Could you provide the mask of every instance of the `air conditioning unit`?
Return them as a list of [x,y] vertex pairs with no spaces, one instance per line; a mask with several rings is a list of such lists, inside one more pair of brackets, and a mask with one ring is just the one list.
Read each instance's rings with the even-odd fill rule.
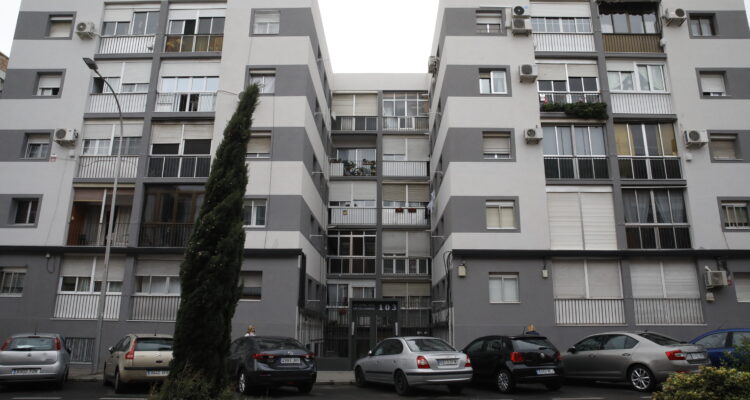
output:
[[728,279],[726,271],[706,271],[704,276],[705,278],[705,284],[708,289],[716,287],[721,287],[728,286]]
[[520,77],[521,82],[531,83],[537,80],[538,74],[538,68],[536,64],[524,64],[519,67],[519,71]]
[[535,144],[542,140],[542,137],[540,133],[537,129],[529,128],[531,129],[526,129],[524,132],[524,140],[525,138],[527,144]]
[[434,75],[437,74],[440,60],[439,57],[434,56],[430,56],[429,59],[428,66],[428,72]]
[[524,16],[528,17],[527,12],[526,14],[527,8],[523,6],[518,5],[520,6],[516,6],[513,8],[513,12],[514,16]]
[[692,148],[696,148],[704,146],[708,141],[708,132],[705,130],[692,130],[685,132],[685,142],[687,147]]
[[75,143],[75,142],[78,137],[78,131],[74,129],[62,128],[57,128],[54,133],[54,141],[63,146],[69,146]]
[[687,15],[686,11],[680,7],[675,9],[665,9],[663,17],[669,27],[674,24],[680,26],[686,21]]
[[515,35],[525,35],[527,36],[531,34],[532,30],[531,20],[529,18],[520,16],[513,16],[512,21],[512,33]]
[[95,24],[92,22],[80,22],[76,24],[75,30],[80,39],[92,39],[95,35]]

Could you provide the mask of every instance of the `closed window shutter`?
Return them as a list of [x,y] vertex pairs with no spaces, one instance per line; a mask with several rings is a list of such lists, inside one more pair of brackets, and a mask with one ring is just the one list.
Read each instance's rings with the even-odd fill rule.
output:
[[413,297],[423,297],[431,295],[430,291],[430,287],[431,287],[429,283],[408,283],[407,286],[408,296]]
[[548,193],[549,229],[550,227],[551,249],[583,249],[582,222],[581,211],[579,205],[578,193]]
[[352,191],[354,200],[369,200],[376,201],[376,183],[372,182],[357,182],[352,184]]
[[90,277],[92,273],[93,264],[91,258],[83,257],[66,257],[62,265],[61,272],[60,276],[69,276]]
[[180,143],[182,136],[182,124],[162,124],[158,125],[153,125],[152,130],[152,144],[169,144]]
[[733,275],[737,301],[744,302],[750,302],[750,273],[734,273]]
[[611,193],[580,193],[582,217],[585,249],[596,250],[613,250],[617,248],[614,216],[613,199]]
[[712,137],[710,142],[711,152],[714,159],[737,159],[736,150],[736,139],[733,137]]
[[564,64],[551,64],[540,63],[538,66],[538,80],[567,80],[567,76],[566,69]]
[[378,116],[378,103],[376,94],[355,94],[354,114],[352,115],[359,116]]
[[387,137],[383,139],[383,154],[393,154],[406,155],[406,142],[404,138],[397,138]]
[[271,136],[260,136],[252,135],[248,142],[247,149],[247,153],[252,153],[267,154],[271,152]]
[[332,103],[332,112],[336,113],[337,117],[340,116],[350,116],[354,115],[354,95],[350,94],[337,94],[333,96]]
[[241,274],[242,283],[245,288],[252,287],[262,287],[262,272],[258,271],[242,271]]
[[[107,280],[110,281],[124,281],[125,259],[123,258],[111,258],[108,269]],[[103,258],[97,258],[96,266],[94,275],[96,280],[100,281],[104,280],[104,263]]]
[[598,72],[596,64],[567,64],[568,76],[575,77],[598,77]]
[[184,139],[213,139],[213,125],[205,124],[186,124],[184,127]]
[[408,294],[408,290],[407,283],[382,283],[382,297],[406,297]]
[[701,73],[700,77],[702,92],[725,93],[725,84],[723,74],[717,73]]
[[667,298],[700,298],[699,286],[698,285],[697,276],[694,265],[688,262],[674,261],[663,261],[664,277]]
[[430,257],[430,232],[408,232],[408,255],[414,257]]
[[343,182],[329,182],[329,201],[352,201],[351,183]]
[[487,24],[502,25],[502,16],[501,12],[478,12],[476,18],[476,23],[484,25]]
[[398,201],[402,202],[406,201],[406,185],[384,184],[382,185],[383,191],[383,201]]
[[618,262],[614,261],[587,261],[587,277],[589,288],[589,298],[595,299],[598,298],[614,298],[621,299],[622,295],[620,279],[620,270]]
[[409,138],[407,141],[407,160],[414,161],[425,161],[429,159],[429,142],[427,139],[423,139]]
[[383,247],[383,254],[406,254],[406,232],[402,231],[390,231],[386,232],[382,235]]
[[634,298],[664,298],[664,294],[660,264],[657,262],[651,262],[639,261],[631,264],[630,267],[631,282],[633,295]]
[[151,62],[126,62],[124,72],[122,76],[122,83],[130,84],[145,83],[149,83],[151,74]]
[[555,261],[552,268],[553,282],[553,290],[555,298],[586,298],[584,266],[581,261]]
[[417,185],[410,184],[408,187],[408,202],[429,202],[429,193],[428,189],[429,189],[427,185]]
[[[255,23],[278,23],[280,20],[280,16],[279,12],[266,11],[262,11],[255,14]],[[172,15],[170,12],[170,18]]]
[[502,295],[502,279],[498,278],[492,278],[492,276],[489,280],[489,298],[491,303],[499,302],[503,302]]
[[[61,75],[57,74],[43,74],[39,76],[39,81],[38,86],[48,88],[59,88],[61,80]],[[116,87],[118,86],[112,85]]]
[[501,133],[499,134],[485,134],[483,137],[483,153],[502,154],[510,154],[510,135],[506,133]]
[[487,228],[501,228],[501,219],[500,212],[498,207],[493,205],[486,205],[486,220]]
[[516,224],[515,223],[514,206],[514,202],[501,202],[500,215],[500,228],[515,228]]

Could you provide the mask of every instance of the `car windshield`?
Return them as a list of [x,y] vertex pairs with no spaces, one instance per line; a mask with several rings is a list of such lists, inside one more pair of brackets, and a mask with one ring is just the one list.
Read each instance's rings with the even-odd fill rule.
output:
[[512,339],[515,349],[519,351],[532,351],[546,349],[555,349],[553,345],[545,338],[515,338],[517,339]]
[[49,351],[55,349],[54,338],[46,337],[20,337],[12,339],[7,349],[7,350],[14,351]]
[[676,340],[659,334],[651,333],[640,333],[639,336],[647,339],[659,345],[663,346],[667,346],[678,345],[682,343]]
[[297,349],[306,350],[302,344],[295,340],[286,338],[256,338],[255,341],[256,345],[260,351],[276,350],[283,349]]
[[406,340],[407,344],[409,348],[412,352],[428,352],[451,351],[455,351],[455,349],[445,342],[439,339],[429,338],[418,338],[416,339],[410,339]]
[[137,338],[135,346],[135,351],[172,351],[173,339],[169,338]]

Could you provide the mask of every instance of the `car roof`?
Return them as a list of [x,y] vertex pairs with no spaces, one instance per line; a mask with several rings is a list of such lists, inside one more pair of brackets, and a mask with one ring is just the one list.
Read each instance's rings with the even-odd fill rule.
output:
[[17,333],[19,334],[14,334],[10,336],[10,338],[31,337],[35,336],[38,337],[62,337],[62,335],[57,333]]
[[750,328],[727,328],[723,329],[718,329],[705,332],[697,336],[690,341],[694,341],[702,338],[709,335],[718,333],[733,332],[750,332]]

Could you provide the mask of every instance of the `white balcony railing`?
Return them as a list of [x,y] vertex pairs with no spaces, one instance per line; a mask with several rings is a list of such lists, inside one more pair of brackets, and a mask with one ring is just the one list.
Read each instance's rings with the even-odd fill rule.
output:
[[704,321],[701,304],[701,299],[697,298],[634,298],[635,321],[636,325],[699,325],[704,324]]
[[383,161],[382,165],[383,171],[383,176],[392,177],[427,177],[428,163],[427,161]]
[[377,208],[364,208],[342,207],[329,207],[329,224],[334,225],[372,225],[376,224],[377,216]]
[[553,33],[534,33],[533,38],[536,52],[595,52],[594,38],[593,34],[554,33]]
[[[146,111],[147,93],[118,93],[117,98],[118,96],[123,113],[142,113]],[[115,99],[112,94],[91,94],[89,100],[88,113],[117,113],[118,111]]]
[[134,295],[133,300],[130,318],[131,320],[148,321],[175,321],[180,303],[181,299],[179,295]]
[[[116,163],[116,156],[80,156],[77,178],[114,178],[114,174]],[[137,174],[138,156],[122,156],[119,177],[122,178],[135,178]]]
[[99,54],[126,54],[149,53],[153,53],[154,50],[155,36],[150,35],[146,36],[115,36],[101,37],[99,52]]
[[559,325],[625,325],[624,299],[554,299],[555,306],[556,324]]
[[406,207],[404,208],[384,208],[382,211],[382,215],[383,225],[427,225],[426,210],[425,208],[420,208]]
[[[97,293],[62,293],[57,296],[53,317],[63,319],[96,319],[100,295]],[[104,318],[110,320],[117,320],[119,317],[121,294],[107,294],[105,302]]]
[[155,112],[215,112],[216,93],[158,93],[155,109]]
[[612,112],[616,114],[674,114],[670,93],[611,93]]

